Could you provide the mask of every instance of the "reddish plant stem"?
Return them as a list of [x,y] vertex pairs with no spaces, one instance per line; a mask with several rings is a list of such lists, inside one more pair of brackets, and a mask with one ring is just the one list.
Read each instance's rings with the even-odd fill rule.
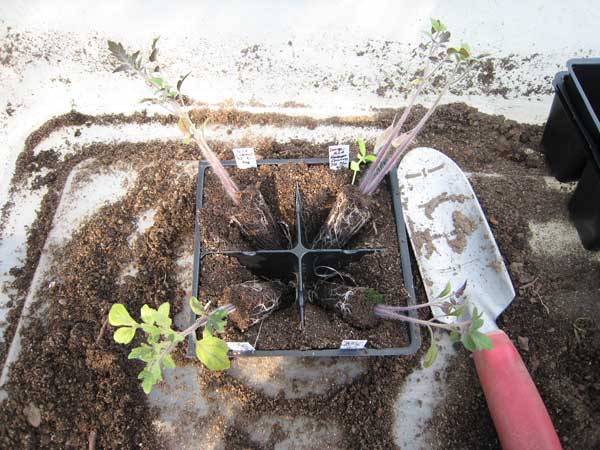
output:
[[362,192],[375,176],[382,163],[388,155],[389,151],[393,146],[392,145],[393,140],[398,136],[413,107],[416,100],[421,93],[428,85],[433,75],[443,64],[445,60],[441,61],[428,72],[429,63],[429,59],[439,47],[438,43],[431,49],[427,59],[427,63],[425,71],[425,75],[413,93],[399,120],[393,129],[384,146],[378,151],[376,160],[371,166],[363,178],[359,186]]
[[[407,138],[402,143],[395,151],[391,158],[389,158],[383,168],[384,169],[379,170],[373,179],[367,183],[366,187],[360,191],[369,196],[373,193],[378,185],[387,174],[398,162],[403,154],[414,140],[436,109],[441,99],[447,92],[451,86],[463,79],[467,72],[466,70],[464,73],[448,82],[440,92],[432,105],[414,128],[406,133]],[[457,63],[453,72],[455,76],[459,69],[459,64]]]
[[434,327],[451,331],[459,331],[470,325],[471,321],[458,322],[454,324],[448,324],[433,322],[415,318],[402,314],[397,313],[390,309],[390,307],[386,305],[376,305],[374,308],[374,315],[383,319],[403,321],[429,327]]

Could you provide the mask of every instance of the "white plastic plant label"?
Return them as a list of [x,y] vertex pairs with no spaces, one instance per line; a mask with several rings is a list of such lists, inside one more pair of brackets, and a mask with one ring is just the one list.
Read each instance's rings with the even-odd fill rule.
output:
[[237,167],[240,169],[255,168],[257,167],[255,152],[253,148],[234,148],[233,151]]
[[329,169],[334,170],[347,169],[350,162],[349,145],[334,145],[329,147]]
[[340,350],[355,350],[364,349],[367,343],[367,340],[343,340],[340,347]]
[[238,353],[246,353],[253,352],[256,350],[255,349],[250,343],[246,342],[227,342],[227,345],[230,351]]

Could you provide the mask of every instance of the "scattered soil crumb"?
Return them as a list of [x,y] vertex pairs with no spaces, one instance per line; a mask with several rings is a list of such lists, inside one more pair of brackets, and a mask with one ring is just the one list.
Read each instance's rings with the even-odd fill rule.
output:
[[462,194],[454,194],[450,195],[446,191],[435,197],[419,207],[424,208],[426,217],[431,220],[433,220],[433,214],[436,208],[442,203],[452,201],[462,203],[467,200],[473,197],[469,196],[466,196]]
[[477,229],[477,225],[470,219],[458,210],[453,212],[452,217],[454,229],[452,233],[455,237],[452,239],[447,239],[448,245],[455,253],[460,254],[464,251],[467,245],[467,237],[473,233]]

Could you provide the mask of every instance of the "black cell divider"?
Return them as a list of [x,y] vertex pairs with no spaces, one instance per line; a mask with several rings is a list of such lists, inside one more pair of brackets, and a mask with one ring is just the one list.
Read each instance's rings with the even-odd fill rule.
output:
[[[339,269],[349,262],[360,259],[363,255],[379,253],[385,249],[311,249],[304,246],[302,224],[302,206],[300,192],[296,187],[295,209],[296,217],[296,235],[293,248],[283,250],[230,251],[209,251],[202,249],[200,234],[199,211],[203,204],[203,193],[205,173],[209,165],[206,161],[200,161],[198,169],[194,240],[194,255],[192,289],[192,295],[198,297],[202,259],[208,255],[224,255],[235,257],[243,265],[258,276],[269,278],[296,279],[296,298],[300,314],[301,326],[304,326],[304,285],[315,277],[313,268],[317,265],[325,265]],[[236,352],[235,356],[254,356],[258,357],[275,356],[310,357],[355,356],[386,356],[409,355],[416,353],[421,343],[420,329],[412,323],[408,323],[410,343],[403,347],[380,349],[367,348],[354,350],[326,349],[304,350],[256,350],[252,352]],[[408,239],[401,209],[399,187],[395,169],[389,175],[404,284],[409,296],[408,305],[414,305],[416,297],[412,275]],[[328,164],[328,158],[306,158],[304,159],[266,159],[257,161],[257,165],[278,165],[303,163],[307,165]],[[195,357],[196,334],[192,333],[188,338],[187,357]],[[236,166],[235,161],[221,161],[224,166]],[[190,325],[196,320],[196,315],[190,310]],[[409,316],[417,318],[416,311],[410,311]],[[340,336],[340,344],[345,337]]]

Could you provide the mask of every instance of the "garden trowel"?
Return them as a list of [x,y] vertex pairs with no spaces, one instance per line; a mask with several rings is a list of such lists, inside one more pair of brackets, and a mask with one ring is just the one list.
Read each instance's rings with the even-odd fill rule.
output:
[[[493,344],[493,349],[477,351],[473,354],[479,378],[503,449],[560,449],[561,445],[544,404],[518,352],[506,334],[497,327],[495,320],[513,300],[515,293],[503,260],[487,221],[470,184],[462,170],[449,158],[440,152],[430,148],[416,148],[406,154],[398,167],[398,176],[401,189],[401,200],[404,218],[428,298],[433,301],[449,282],[455,289],[467,282],[465,293],[470,308],[476,307],[482,314],[484,324],[479,331],[487,333]],[[432,307],[432,312],[438,321],[449,323],[457,318],[446,316],[438,307]]]

